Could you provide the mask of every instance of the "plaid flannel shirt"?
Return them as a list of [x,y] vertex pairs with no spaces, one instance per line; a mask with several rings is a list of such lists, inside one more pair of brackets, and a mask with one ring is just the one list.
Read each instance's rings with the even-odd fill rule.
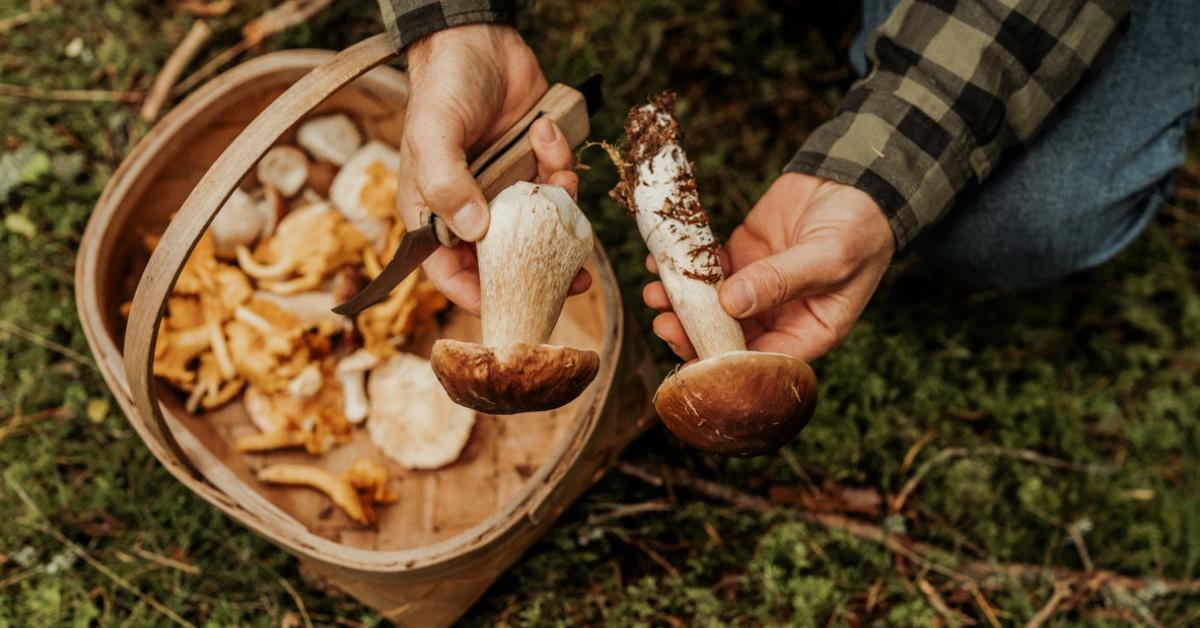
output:
[[[850,184],[869,194],[884,210],[900,248],[950,211],[956,198],[992,173],[1006,151],[1031,139],[1054,109],[1115,44],[1129,16],[1131,0],[903,0],[866,45],[871,72],[849,90],[833,119],[813,132],[785,169]],[[519,0],[380,0],[385,21],[398,50],[434,31],[457,25],[482,22],[515,23]]]
[[871,71],[848,91],[834,118],[815,130],[785,169],[850,184],[871,195],[885,212],[900,248],[950,211],[957,196],[982,182],[997,166],[1006,151],[1031,139],[1055,108],[1118,40],[1130,12],[1130,0],[904,0],[866,44]]
[[515,25],[518,11],[521,0],[379,0],[383,19],[396,50],[402,50],[413,42],[431,33],[451,27],[477,23],[498,23]]

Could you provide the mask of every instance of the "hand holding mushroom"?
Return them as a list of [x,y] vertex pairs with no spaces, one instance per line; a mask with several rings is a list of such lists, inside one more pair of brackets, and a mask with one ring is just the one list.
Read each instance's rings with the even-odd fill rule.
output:
[[520,182],[501,192],[491,203],[491,223],[485,237],[477,243],[481,294],[482,344],[443,339],[434,345],[431,357],[435,374],[454,401],[478,411],[501,414],[553,409],[577,397],[596,375],[600,359],[595,352],[545,344],[555,326],[571,284],[593,247],[591,227],[566,190],[557,186]]
[[630,144],[627,154],[617,157],[622,179],[612,195],[633,213],[661,279],[665,295],[700,359],[673,372],[661,385],[655,397],[655,407],[666,425],[685,442],[703,450],[730,455],[754,455],[771,451],[789,442],[810,419],[816,400],[816,380],[808,364],[785,354],[747,351],[741,325],[723,310],[718,295],[723,276],[717,256],[718,244],[712,234],[700,203],[690,165],[679,143],[678,124],[672,114],[674,95],[667,93],[631,111],[625,125]]

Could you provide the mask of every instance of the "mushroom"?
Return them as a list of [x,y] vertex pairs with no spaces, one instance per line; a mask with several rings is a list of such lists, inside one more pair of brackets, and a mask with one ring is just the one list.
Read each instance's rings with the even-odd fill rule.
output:
[[256,174],[259,182],[276,189],[284,196],[290,198],[300,191],[308,178],[308,160],[303,151],[293,146],[281,144],[273,147],[260,159],[256,167]]
[[596,375],[600,357],[593,351],[545,344],[556,324],[570,284],[594,246],[590,225],[565,189],[555,186],[519,182],[502,191],[491,203],[491,224],[484,238],[477,243],[481,298],[482,344],[443,339],[436,342],[432,351],[433,370],[453,400],[476,410],[497,415],[557,408],[577,397]]
[[395,208],[395,198],[398,187],[399,153],[382,142],[371,141],[359,149],[342,167],[334,178],[329,190],[329,198],[337,209],[377,250],[383,245],[388,233],[390,222],[398,219]]
[[339,330],[346,326],[346,320],[343,316],[333,313],[332,309],[346,298],[340,298],[333,292],[321,291],[307,291],[282,295],[267,291],[259,290],[254,293],[253,298],[271,303],[279,308],[295,317],[303,324]]
[[432,372],[429,361],[413,354],[398,353],[370,371],[368,378],[369,417],[367,427],[372,442],[388,457],[407,469],[435,469],[449,464],[458,458],[468,441],[475,418],[475,413],[454,403],[438,383]]
[[355,424],[360,423],[367,417],[369,410],[369,405],[365,387],[366,372],[380,363],[380,357],[365,349],[360,349],[341,359],[335,369],[335,375],[342,387],[343,401],[343,413],[349,422]]
[[341,166],[349,160],[362,144],[362,138],[356,126],[347,115],[339,113],[312,118],[301,125],[297,132],[296,141],[315,158]]
[[304,398],[296,396],[286,390],[273,392],[254,385],[247,386],[243,399],[243,404],[252,422],[261,432],[239,436],[234,444],[240,452],[257,452],[302,446],[311,454],[320,454],[351,437],[351,427],[342,413],[341,387],[323,370],[321,387],[313,394]]
[[284,295],[314,290],[320,286],[325,276],[346,264],[359,262],[366,243],[360,233],[340,215],[325,204],[314,204],[292,211],[281,220],[274,235],[261,242],[253,253],[245,246],[237,247],[238,264],[245,273],[259,281],[259,288]]
[[317,466],[300,464],[277,464],[266,466],[258,471],[257,478],[263,483],[306,486],[322,491],[353,520],[362,525],[369,525],[375,518],[373,504],[395,500],[386,489],[387,472],[380,464],[366,460],[357,460],[341,477]]
[[409,275],[392,291],[384,301],[359,314],[356,321],[357,327],[362,336],[365,349],[381,357],[387,357],[396,351],[398,346],[405,344],[411,335],[421,324],[432,320],[436,314],[448,306],[448,300],[418,271]]
[[234,257],[237,245],[250,246],[260,237],[264,229],[265,218],[251,196],[239,188],[235,188],[232,194],[214,218],[209,228],[215,245],[216,255],[223,257]]
[[717,292],[723,277],[717,256],[718,244],[709,227],[707,217],[700,204],[691,167],[679,142],[678,124],[672,114],[674,95],[668,92],[631,111],[624,126],[631,146],[625,155],[616,157],[622,178],[612,195],[634,214],[641,233],[653,257],[672,306],[700,358],[667,376],[654,397],[655,408],[667,427],[685,442],[702,450],[728,455],[755,455],[772,451],[789,442],[810,419],[816,402],[816,377],[804,361],[786,355],[747,351],[741,326],[721,308]]

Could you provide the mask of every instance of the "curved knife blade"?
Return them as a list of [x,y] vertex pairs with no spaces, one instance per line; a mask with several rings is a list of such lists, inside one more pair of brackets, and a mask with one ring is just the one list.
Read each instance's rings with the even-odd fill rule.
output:
[[422,262],[440,246],[435,224],[431,222],[422,227],[405,233],[392,259],[376,277],[372,279],[366,287],[347,301],[333,308],[333,312],[345,316],[353,316],[365,309],[385,299],[394,287],[417,268]]

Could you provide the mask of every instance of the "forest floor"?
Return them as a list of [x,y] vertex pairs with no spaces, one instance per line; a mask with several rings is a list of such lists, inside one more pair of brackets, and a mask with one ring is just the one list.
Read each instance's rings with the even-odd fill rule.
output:
[[[656,426],[632,445],[617,468],[581,497],[465,617],[468,624],[924,625],[936,622],[987,625],[1195,625],[1200,623],[1200,586],[1185,582],[1200,575],[1200,168],[1194,156],[1178,175],[1175,195],[1146,232],[1112,262],[1046,289],[1018,292],[981,288],[932,273],[911,255],[902,255],[846,344],[815,364],[822,385],[818,415],[795,442],[775,456],[728,460],[697,454]],[[108,102],[115,95],[138,99],[193,22],[179,2],[42,0],[27,20],[28,0],[0,1],[0,474],[0,626],[168,625],[176,618],[199,625],[376,625],[381,618],[349,598],[330,596],[300,577],[296,561],[194,496],[158,465],[124,419],[93,364],[74,308],[73,264],[81,233],[106,180],[148,126],[135,103]],[[549,78],[570,83],[598,71],[607,79],[609,107],[594,121],[593,139],[619,140],[622,112],[660,89],[676,89],[702,196],[725,237],[812,129],[829,116],[852,78],[845,54],[857,17],[801,2],[539,2],[525,28]],[[585,151],[581,202],[617,268],[627,306],[647,324],[652,314],[641,307],[644,247],[627,217],[606,195],[616,177],[599,150]],[[341,48],[381,28],[374,2],[339,2],[242,56],[291,47]],[[215,33],[192,70],[239,40],[241,25],[270,6],[268,0],[245,0],[209,22]],[[95,90],[84,102],[45,98],[21,88]],[[663,369],[673,363],[664,346],[646,335]]]

